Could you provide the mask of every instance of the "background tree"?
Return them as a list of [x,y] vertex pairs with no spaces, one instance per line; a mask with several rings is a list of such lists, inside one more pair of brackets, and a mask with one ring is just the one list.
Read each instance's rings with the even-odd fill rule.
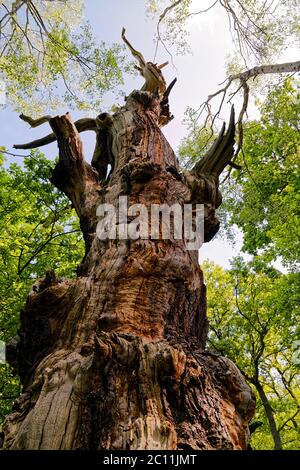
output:
[[260,106],[261,115],[260,119],[245,124],[245,139],[243,149],[238,161],[243,166],[243,170],[234,173],[229,181],[225,207],[230,215],[228,223],[235,224],[242,230],[244,238],[243,250],[252,254],[263,253],[266,260],[274,260],[279,257],[286,267],[296,270],[300,257],[300,249],[299,242],[300,238],[299,203],[299,153],[300,149],[299,118],[299,82],[287,80],[284,84],[270,91],[264,102]]
[[[41,153],[35,152],[26,157],[23,168],[16,164],[5,166],[5,157],[1,156],[0,179],[0,194],[1,214],[0,229],[1,233],[0,248],[0,340],[9,343],[12,338],[16,336],[19,323],[19,314],[23,307],[30,288],[34,279],[44,276],[46,270],[55,269],[58,276],[74,276],[76,266],[79,262],[83,253],[83,245],[77,219],[66,197],[52,186],[49,181],[49,173],[53,162],[48,161]],[[20,394],[20,385],[14,369],[9,364],[1,365],[0,386],[0,421],[2,425],[4,417],[10,410],[13,402]]]
[[[288,79],[275,88],[271,87],[266,97],[259,105],[260,117],[256,120],[244,122],[244,145],[237,162],[240,166],[239,170],[234,170],[222,185],[223,201],[219,215],[224,229],[222,233],[232,240],[235,236],[233,228],[238,227],[243,235],[243,251],[252,255],[262,254],[266,262],[274,261],[279,259],[286,268],[296,271],[298,266],[299,256],[299,181],[299,146],[300,142],[299,127],[299,85],[297,81]],[[207,137],[210,131],[198,125],[182,143],[179,152],[180,158],[183,165],[190,167],[207,146]]]
[[[224,20],[228,19],[228,24],[235,47],[228,65],[228,76],[217,90],[213,90],[204,102],[187,110],[189,119],[196,125],[200,120],[200,131],[208,126],[211,128],[210,139],[213,135],[213,129],[221,115],[225,102],[231,103],[236,96],[240,96],[238,119],[238,143],[235,154],[237,156],[243,145],[243,120],[247,111],[249,100],[250,90],[257,87],[258,77],[267,76],[280,76],[288,74],[293,75],[300,71],[300,60],[288,62],[281,59],[287,48],[299,43],[300,32],[299,27],[299,0],[281,0],[277,2],[261,0],[235,0],[231,1],[223,0],[216,0],[204,5],[200,2],[189,0],[147,0],[149,13],[157,19],[156,51],[161,44],[172,58],[172,54],[181,53],[185,54],[191,49],[188,40],[188,32],[189,20],[196,15],[203,15],[212,9],[223,12]],[[260,89],[264,82],[259,81]]]
[[278,1],[275,5],[273,1],[235,0],[219,0],[208,2],[201,2],[197,0],[147,0],[149,14],[157,18],[157,38],[158,46],[169,47],[172,52],[172,46],[176,45],[176,54],[186,54],[190,49],[187,32],[190,19],[198,15],[204,15],[212,9],[223,12],[228,23],[236,49],[235,54],[239,56],[240,62],[251,64],[251,61],[259,61],[276,57],[299,36],[299,19],[298,0]]
[[257,395],[258,403],[253,425],[260,424],[250,441],[254,449],[299,449],[300,404],[299,399],[300,364],[299,331],[296,325],[299,314],[298,295],[300,278],[295,274],[283,274],[267,266],[259,258],[248,264],[237,258],[231,269],[227,271],[211,262],[205,262],[203,266],[208,295],[208,316],[210,323],[209,345],[213,350],[234,360],[253,387]]
[[56,1],[46,0],[3,0],[0,5],[0,73],[5,81],[9,102],[19,111],[33,115],[49,109],[56,110],[63,102],[74,108],[99,110],[102,103],[103,94],[112,90],[122,83],[122,70],[125,65],[121,46],[116,44],[108,46],[103,41],[98,45],[89,24],[84,18],[84,2],[80,0],[60,0]]

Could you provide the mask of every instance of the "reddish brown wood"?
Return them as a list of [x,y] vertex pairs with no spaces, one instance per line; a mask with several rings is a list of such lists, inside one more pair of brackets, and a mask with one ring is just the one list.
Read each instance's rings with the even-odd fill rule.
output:
[[[53,118],[50,123],[58,141],[59,161],[52,174],[52,182],[70,198],[78,214],[86,245],[86,254],[78,270],[78,279],[61,280],[49,275],[34,284],[21,317],[19,351],[19,371],[24,387],[23,392],[5,423],[5,449],[246,449],[248,436],[248,423],[254,412],[254,394],[232,361],[205,351],[208,324],[206,316],[206,296],[202,273],[198,264],[198,252],[188,251],[183,240],[120,240],[100,241],[96,235],[96,209],[99,203],[108,202],[116,205],[119,195],[128,195],[129,204],[140,202],[149,207],[151,203],[204,203],[206,220],[205,233],[207,241],[216,233],[219,224],[214,211],[221,201],[218,185],[218,175],[202,174],[199,168],[180,176],[177,159],[160,129],[161,102],[149,92],[135,91],[127,98],[126,105],[111,117],[106,128],[114,161],[114,168],[110,178],[105,181],[98,177],[97,171],[83,159],[80,137],[69,115]],[[228,141],[225,156],[228,160]]]

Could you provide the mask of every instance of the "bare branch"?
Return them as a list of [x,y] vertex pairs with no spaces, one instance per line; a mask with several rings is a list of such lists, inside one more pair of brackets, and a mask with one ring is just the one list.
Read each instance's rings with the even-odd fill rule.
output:
[[299,413],[300,412],[300,408],[298,408],[292,416],[286,419],[283,423],[278,429],[279,432],[283,430],[284,428],[289,422],[294,420]]
[[166,91],[166,83],[162,74],[161,69],[166,66],[169,62],[166,62],[160,65],[150,62],[146,62],[142,54],[135,49],[133,47],[130,43],[125,36],[125,27],[122,30],[122,36],[121,34],[123,40],[129,48],[134,57],[139,61],[139,67],[136,67],[139,71],[145,80],[145,84],[142,88],[143,91],[148,91],[156,95],[162,100]]
[[24,155],[17,154],[10,152],[2,150],[0,150],[1,155],[2,154],[6,154],[10,156],[18,157],[23,158],[28,158],[32,156],[30,154]]
[[19,117],[25,122],[26,122],[33,128],[37,127],[45,123],[50,121],[51,117],[50,115],[47,115],[37,119],[34,119],[30,117],[25,115],[22,113]]
[[74,233],[78,233],[81,231],[79,229],[73,230],[53,235],[50,235],[50,237],[38,247],[22,267],[20,265],[18,271],[18,275],[21,275],[22,273],[29,265],[42,250],[53,240],[59,237],[68,235]]
[[291,62],[276,64],[272,64],[257,66],[238,74],[231,75],[228,79],[231,82],[238,79],[247,81],[250,78],[254,78],[258,76],[258,75],[275,74],[298,72],[300,71],[300,60],[295,62]]
[[[29,149],[36,148],[47,145],[57,140],[55,134],[51,133],[44,137],[25,144],[15,144],[14,147],[16,149]],[[90,130],[97,131],[96,120],[93,118],[83,118],[78,120],[74,123],[76,128],[79,133]],[[49,121],[50,116],[45,116],[41,118],[34,120],[31,118],[22,114],[20,118],[31,125],[31,127],[35,127],[45,122]],[[34,125],[31,124],[34,123]]]
[[214,3],[205,9],[197,11],[198,12],[192,12],[187,15],[187,17],[194,16],[204,13],[205,13],[212,9],[219,1],[220,0],[216,0]]
[[123,26],[121,36],[123,40],[130,50],[132,54],[138,61],[140,65],[141,69],[142,69],[145,67],[146,63],[146,61],[142,54],[135,49],[133,47],[129,41],[127,39],[125,35],[126,31],[124,27]]
[[231,112],[229,125],[226,134],[225,131],[225,124],[223,124],[222,128],[218,137],[215,142],[210,149],[206,154],[200,161],[196,163],[191,173],[196,174],[207,174],[218,178],[221,173],[228,164],[230,164],[234,151],[235,124],[235,120],[234,107],[232,107]]
[[182,1],[183,0],[179,0],[174,3],[165,8],[165,9],[161,14],[158,21],[156,29],[157,31],[157,40],[155,52],[154,56],[154,60],[155,60],[157,53],[159,41],[162,44],[165,50],[170,57],[171,58],[171,62],[174,68],[176,69],[175,65],[173,61],[173,57],[171,53],[168,49],[166,45],[161,36],[160,27],[161,24],[170,11],[177,7]]
[[[232,102],[235,95],[242,89],[243,91],[243,103],[237,120],[238,134],[238,145],[232,160],[234,161],[242,148],[243,142],[243,120],[248,108],[250,89],[248,82],[248,79],[255,78],[259,75],[293,73],[300,71],[300,61],[293,62],[265,65],[254,67],[241,73],[230,75],[226,80],[224,86],[212,94],[210,94],[204,103],[201,103],[197,111],[197,116],[195,120],[199,120],[204,111],[206,111],[206,119],[201,129],[202,131],[210,120],[210,127],[212,128],[216,120],[220,115],[226,96],[228,96],[228,91],[232,84],[237,81],[239,82],[239,86],[229,96],[228,102]],[[211,109],[211,102],[219,96],[221,96],[220,103],[216,112],[214,114]],[[212,131],[211,136],[214,135]]]

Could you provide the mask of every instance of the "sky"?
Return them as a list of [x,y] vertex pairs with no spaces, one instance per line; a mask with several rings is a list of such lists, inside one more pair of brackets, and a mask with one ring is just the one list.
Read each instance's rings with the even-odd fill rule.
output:
[[[171,94],[170,101],[171,110],[175,117],[173,121],[162,129],[175,151],[187,132],[186,128],[183,124],[184,112],[187,106],[196,107],[207,98],[209,94],[217,90],[218,85],[226,78],[225,62],[228,56],[233,50],[232,40],[229,32],[227,18],[222,8],[214,8],[210,12],[192,17],[189,25],[190,43],[193,49],[193,54],[182,57],[174,56],[175,69],[171,64],[163,70],[168,84],[176,75],[177,82]],[[145,0],[85,0],[86,10],[86,17],[90,22],[98,39],[110,42],[120,42],[121,29],[124,25],[128,38],[135,48],[141,51],[147,60],[153,60],[155,45],[153,40],[155,29],[155,23],[149,18],[145,19]],[[42,136],[49,132],[47,124],[35,129],[31,129],[19,119],[17,113],[7,107],[2,107],[0,111],[1,145],[5,145],[8,151],[12,149],[13,144],[26,142]],[[239,254],[242,240],[240,235],[235,248],[225,241],[217,238],[201,247],[200,254],[200,261],[207,258],[227,268],[230,266],[229,260],[235,255]],[[87,161],[91,158],[94,146],[95,138],[93,133],[86,133],[82,135]],[[143,83],[142,77],[129,77],[124,84],[124,90],[127,95],[134,88],[140,88]],[[42,149],[47,156],[51,158],[57,156],[56,142]],[[156,61],[162,63],[169,59],[168,54],[160,46]],[[211,1],[202,0],[201,8],[211,5]],[[73,112],[73,118],[82,117],[86,114]],[[199,7],[199,2],[195,1],[195,12]],[[229,115],[229,110],[225,108],[225,113]],[[68,109],[61,109],[62,114]]]

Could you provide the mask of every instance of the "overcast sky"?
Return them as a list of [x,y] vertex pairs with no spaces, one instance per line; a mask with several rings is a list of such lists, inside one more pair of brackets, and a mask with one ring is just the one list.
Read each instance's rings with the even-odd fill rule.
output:
[[[181,139],[186,135],[186,129],[182,122],[185,110],[187,106],[197,107],[210,93],[216,91],[218,84],[225,79],[225,64],[227,56],[232,50],[232,42],[228,27],[227,18],[222,8],[215,8],[206,14],[194,16],[189,23],[190,43],[194,54],[183,57],[174,56],[175,69],[170,65],[164,69],[164,74],[168,83],[176,76],[178,80],[172,92],[170,99],[171,109],[176,118],[165,128],[164,132],[176,152]],[[145,19],[145,0],[85,0],[86,8],[86,17],[90,21],[94,31],[99,40],[110,42],[120,42],[121,29],[124,25],[128,37],[136,49],[141,50],[147,60],[153,60],[155,45],[153,41],[155,25],[151,19]],[[17,114],[8,108],[0,109],[0,127],[2,131],[0,145],[5,145],[9,151],[14,143],[26,142],[40,137],[49,131],[46,125],[33,130],[19,120]],[[224,266],[229,268],[229,260],[234,254],[238,254],[239,242],[235,252],[229,244],[222,240],[214,240],[200,248],[200,259],[208,258]],[[92,154],[95,140],[93,133],[85,133],[83,137],[86,159],[90,159]],[[124,91],[128,94],[132,88],[141,88],[144,79],[138,77],[134,79],[130,76],[124,86]],[[52,159],[57,153],[56,144],[52,144],[42,150]],[[167,53],[160,46],[156,60],[160,63],[170,59]],[[201,0],[201,8],[211,5],[211,1]],[[85,115],[74,112],[72,117],[76,118]],[[199,0],[195,0],[195,12],[199,7]],[[108,106],[114,104],[106,102]],[[62,113],[68,110],[62,109]]]

